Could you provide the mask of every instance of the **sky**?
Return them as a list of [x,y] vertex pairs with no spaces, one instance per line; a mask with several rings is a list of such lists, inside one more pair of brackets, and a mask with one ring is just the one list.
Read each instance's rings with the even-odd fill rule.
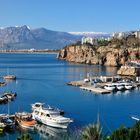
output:
[[45,27],[45,28],[57,31],[74,32],[81,32],[85,31],[94,32],[108,32],[108,33],[120,31],[127,31],[140,29],[140,0],[0,0],[0,27],[17,26],[27,25],[32,28],[36,28]]

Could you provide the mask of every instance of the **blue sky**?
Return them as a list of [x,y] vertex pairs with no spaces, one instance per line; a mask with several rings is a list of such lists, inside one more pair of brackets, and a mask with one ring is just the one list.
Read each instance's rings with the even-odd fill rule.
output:
[[39,27],[44,27],[48,29],[60,31],[92,31],[103,32],[124,31],[138,29],[140,28],[140,0],[0,0],[0,26],[4,27],[11,26],[20,25],[18,26],[24,25],[28,25],[34,28]]

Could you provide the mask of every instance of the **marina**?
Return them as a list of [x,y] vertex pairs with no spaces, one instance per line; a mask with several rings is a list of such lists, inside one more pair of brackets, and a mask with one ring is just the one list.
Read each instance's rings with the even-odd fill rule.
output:
[[[84,80],[78,81],[72,81],[66,84],[72,86],[76,86],[80,87],[80,89],[86,90],[94,93],[107,94],[109,94],[116,91],[129,90],[134,89],[132,88],[138,87],[140,86],[140,82],[138,81],[130,81],[130,76],[129,78],[125,77],[125,79],[117,76],[106,76],[105,75],[103,79],[103,76],[98,76],[100,77],[93,77],[85,78]],[[120,80],[121,78],[121,82]],[[116,78],[117,77],[117,80]]]

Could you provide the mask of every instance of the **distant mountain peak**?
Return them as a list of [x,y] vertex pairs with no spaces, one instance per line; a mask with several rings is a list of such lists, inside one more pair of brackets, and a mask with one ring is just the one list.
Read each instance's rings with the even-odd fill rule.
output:
[[57,49],[62,48],[66,45],[73,43],[81,39],[79,36],[76,36],[65,32],[61,32],[49,30],[44,28],[40,28],[32,29],[28,26],[26,25],[22,25],[24,26],[18,26],[1,28],[0,31],[0,49],[28,49],[32,48],[39,49]]

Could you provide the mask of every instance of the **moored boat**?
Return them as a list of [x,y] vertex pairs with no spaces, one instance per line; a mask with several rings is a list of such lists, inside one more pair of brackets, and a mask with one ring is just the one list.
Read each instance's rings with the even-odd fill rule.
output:
[[124,88],[124,84],[122,83],[113,83],[113,84],[116,88],[118,90],[123,90]]
[[125,84],[124,85],[125,89],[129,90],[133,88],[133,86],[131,84],[127,83]]
[[38,108],[33,108],[33,114],[32,112],[33,119],[37,120],[37,121],[46,125],[58,128],[67,128],[70,123],[73,122],[70,118],[63,117],[62,114],[61,116],[59,111],[58,111],[47,108],[42,108],[42,107],[40,108],[36,107]]
[[107,84],[103,87],[106,89],[110,91],[111,91],[115,90],[115,86],[111,84]]
[[0,119],[2,123],[5,123],[3,124],[7,127],[4,128],[9,129],[13,129],[15,126],[15,121],[14,120],[10,118],[8,114],[0,114]]
[[15,80],[16,78],[16,76],[14,75],[6,75],[2,77],[6,80]]
[[3,132],[6,126],[4,123],[0,122],[0,132]]
[[34,129],[35,123],[36,125],[36,121],[34,119],[33,121],[32,114],[31,113],[23,112],[17,112],[15,115],[15,119],[19,126],[23,128],[32,129]]

